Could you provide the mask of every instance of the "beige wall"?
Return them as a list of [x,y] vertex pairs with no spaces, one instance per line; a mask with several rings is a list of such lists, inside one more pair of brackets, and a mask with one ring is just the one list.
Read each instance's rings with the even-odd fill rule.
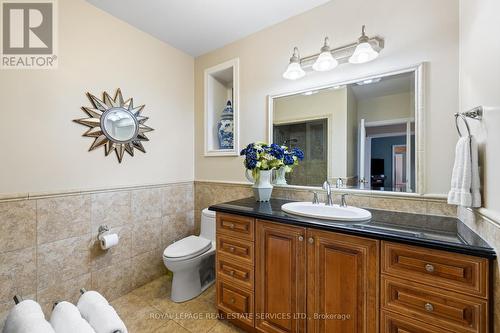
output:
[[[0,165],[0,194],[24,192],[38,192],[164,183],[176,181],[192,181],[194,176],[193,145],[193,58],[113,17],[82,0],[58,0],[59,14],[59,67],[55,70],[3,70],[0,74],[0,93],[2,119],[0,123],[0,131],[2,138],[2,157]],[[120,166],[114,156],[104,157],[103,149],[87,152],[93,139],[80,137],[87,128],[71,121],[86,116],[80,107],[90,105],[85,92],[100,94],[104,91],[113,92],[120,87],[125,97],[133,97],[136,104],[146,104],[144,115],[151,117],[147,124],[155,129],[149,136],[151,141],[144,144],[147,154],[137,152],[135,157],[126,156]],[[172,148],[175,143],[181,148]]]
[[[426,149],[427,193],[446,193],[449,188],[455,139],[452,114],[458,109],[458,3],[454,0],[399,1],[395,0],[370,1],[356,0],[340,0],[331,2],[200,57],[195,60],[195,162],[195,179],[200,180],[244,181],[241,157],[203,157],[203,69],[236,57],[240,58],[240,140],[243,145],[253,141],[267,140],[267,95],[292,91],[378,72],[401,68],[421,62],[428,62],[426,82],[426,118],[427,142]],[[368,34],[378,34],[386,38],[386,47],[376,61],[359,66],[342,65],[330,73],[313,73],[300,80],[292,82],[281,78],[294,45],[299,46],[302,56],[317,53],[323,37],[329,35],[333,46],[350,43],[358,38],[361,24],[367,24]],[[439,140],[439,145],[433,144]]]
[[414,113],[413,94],[408,92],[409,93],[403,93],[395,94],[360,100],[358,102],[358,119],[365,119],[366,122],[400,119],[415,117]]
[[484,0],[479,2],[471,0],[460,0],[460,110],[464,111],[482,104],[486,109],[483,122],[470,121],[473,127],[473,133],[478,139],[481,145],[482,158],[481,158],[483,181],[484,206],[500,216],[500,175],[498,171],[500,167],[500,153],[497,146],[500,141],[500,132],[499,128],[500,120],[500,43],[493,36],[500,34],[500,24],[497,16],[500,11],[500,2],[496,0]]

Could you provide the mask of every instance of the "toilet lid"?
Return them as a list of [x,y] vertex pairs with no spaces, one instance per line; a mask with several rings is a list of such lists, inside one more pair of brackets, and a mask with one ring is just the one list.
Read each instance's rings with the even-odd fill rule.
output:
[[211,241],[202,237],[191,235],[176,242],[168,246],[165,250],[163,254],[166,257],[173,258],[177,258],[189,256],[195,256],[199,254],[203,253],[210,249],[211,245]]

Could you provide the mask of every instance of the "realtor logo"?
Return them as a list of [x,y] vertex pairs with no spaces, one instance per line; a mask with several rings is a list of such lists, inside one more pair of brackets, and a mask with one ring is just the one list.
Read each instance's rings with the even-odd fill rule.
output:
[[2,37],[1,68],[4,69],[38,69],[36,68],[48,69],[57,67],[57,57],[55,53],[56,22],[55,1],[53,0],[27,2],[19,0],[1,0]]

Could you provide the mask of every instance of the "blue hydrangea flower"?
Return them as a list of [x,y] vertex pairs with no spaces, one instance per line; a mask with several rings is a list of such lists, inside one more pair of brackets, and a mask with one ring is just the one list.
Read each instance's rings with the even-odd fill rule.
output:
[[303,160],[304,158],[304,153],[298,148],[293,148],[292,151],[293,155],[297,157],[299,160]]
[[245,161],[245,164],[248,169],[253,169],[255,168],[257,164],[257,160],[252,158],[248,158],[248,156]]
[[282,159],[284,155],[284,149],[280,146],[276,144],[272,143],[270,147],[270,154],[276,158],[277,159]]
[[294,163],[294,159],[292,155],[290,154],[285,154],[284,157],[283,163],[286,165],[293,165]]

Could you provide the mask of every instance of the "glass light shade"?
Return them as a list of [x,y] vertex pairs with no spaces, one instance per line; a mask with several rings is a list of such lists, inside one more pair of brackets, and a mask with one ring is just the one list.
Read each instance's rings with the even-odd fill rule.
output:
[[327,52],[323,52],[320,54],[315,62],[312,67],[315,71],[321,71],[319,72],[327,71],[331,70],[338,66],[338,62],[332,55],[328,50]]
[[295,80],[301,78],[305,76],[305,72],[302,68],[299,62],[290,62],[286,70],[283,74],[283,78],[290,80]]
[[361,42],[363,43],[358,44],[353,54],[349,59],[349,62],[353,64],[359,64],[368,62],[373,60],[378,57],[379,54],[372,47],[368,42]]

